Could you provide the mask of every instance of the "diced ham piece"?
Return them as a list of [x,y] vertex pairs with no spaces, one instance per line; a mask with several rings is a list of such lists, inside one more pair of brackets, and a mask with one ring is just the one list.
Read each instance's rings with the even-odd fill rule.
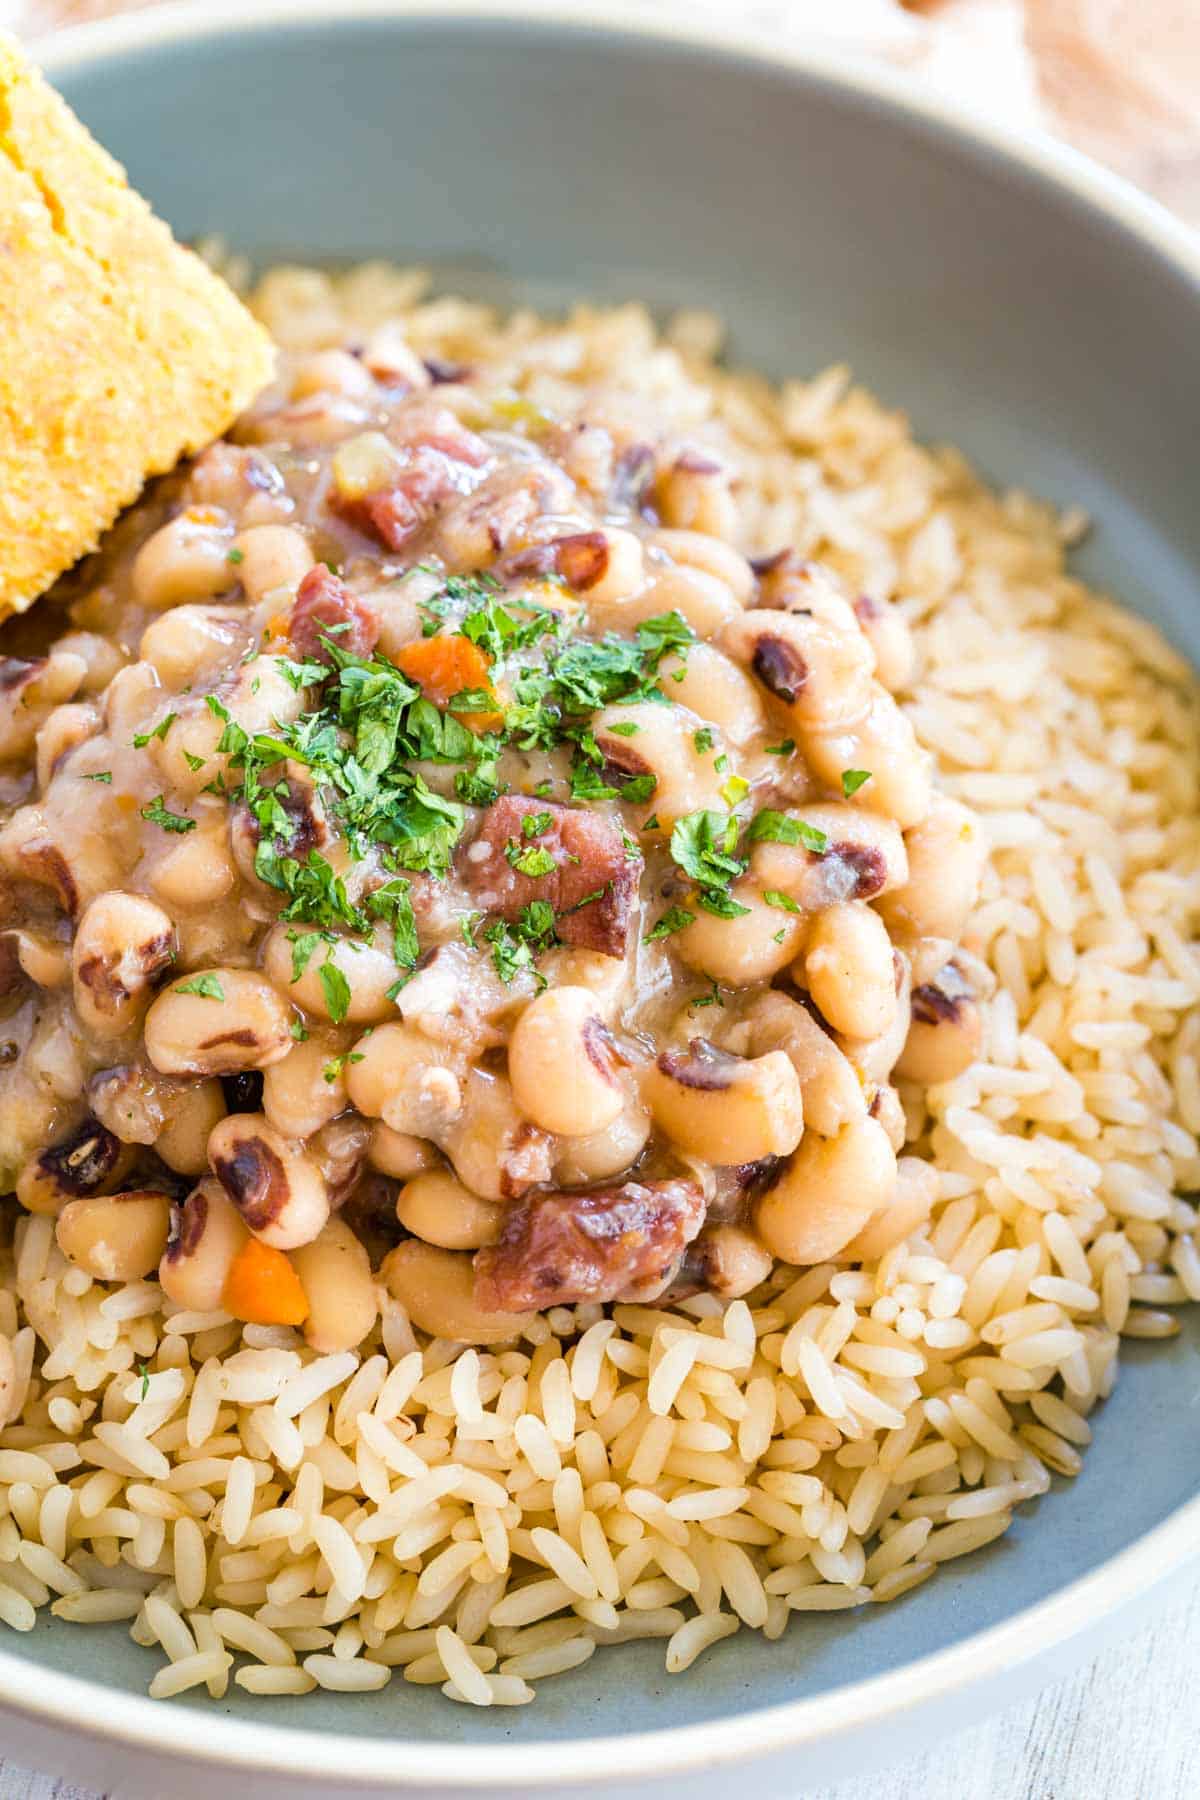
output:
[[475,1263],[475,1300],[487,1311],[541,1310],[559,1304],[653,1297],[672,1276],[688,1244],[699,1234],[706,1213],[700,1186],[684,1179],[643,1183],[631,1180],[616,1187],[583,1193],[548,1193],[509,1207],[499,1241],[478,1253]]
[[[548,901],[555,910],[557,935],[563,943],[613,956],[624,955],[642,868],[641,856],[627,848],[618,826],[594,812],[510,794],[495,801],[486,809],[478,834],[458,852],[458,870],[480,909],[514,923],[527,905],[536,900]],[[511,843],[523,851],[546,851],[554,858],[555,869],[540,876],[525,874],[511,864],[505,851]],[[535,815],[549,815],[549,822],[537,836],[523,836],[523,819]]]
[[354,499],[339,494],[335,486],[329,494],[329,504],[348,522],[395,553],[401,551],[446,501],[472,492],[489,457],[485,442],[462,425],[447,408],[414,407],[395,416],[389,432],[405,459],[386,486]]
[[379,636],[379,621],[364,601],[349,590],[341,579],[323,564],[317,564],[308,571],[299,584],[287,633],[293,648],[303,658],[325,662],[332,661],[323,637],[329,634],[339,649],[353,656],[368,656],[374,649]]

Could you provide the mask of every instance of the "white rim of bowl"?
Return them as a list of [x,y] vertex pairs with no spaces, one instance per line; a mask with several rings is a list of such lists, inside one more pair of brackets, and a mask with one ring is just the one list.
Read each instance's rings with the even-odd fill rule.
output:
[[[515,1783],[544,1790],[574,1782],[617,1781],[711,1768],[829,1741],[867,1724],[878,1727],[1033,1662],[1132,1602],[1200,1553],[1199,1496],[1182,1505],[1133,1545],[1016,1616],[894,1670],[798,1700],[700,1723],[620,1736],[460,1745],[397,1737],[363,1737],[220,1718],[219,1725],[200,1712],[132,1696],[0,1650],[0,1700],[72,1733],[81,1730],[162,1756],[268,1773],[397,1788],[396,1744],[404,1742],[404,1789],[487,1788]],[[1125,181],[1043,133],[1020,134],[996,121],[968,114],[897,73],[819,45],[779,45],[766,31],[718,19],[699,21],[647,13],[623,0],[367,0],[207,0],[202,4],[172,4],[70,29],[31,45],[32,53],[53,79],[130,52],[254,32],[264,27],[423,19],[547,24],[581,35],[604,30],[709,53],[726,54],[819,81],[945,134],[1069,195],[1153,251],[1200,292],[1200,236]]]

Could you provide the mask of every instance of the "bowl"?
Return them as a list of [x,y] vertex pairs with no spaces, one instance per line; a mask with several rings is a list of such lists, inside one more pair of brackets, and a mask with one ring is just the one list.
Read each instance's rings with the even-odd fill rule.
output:
[[[522,5],[242,4],[161,10],[66,34],[41,49],[52,78],[180,234],[218,233],[258,259],[391,257],[432,262],[442,281],[488,296],[554,305],[574,295],[713,307],[731,320],[735,355],[783,376],[847,358],[870,387],[909,410],[920,434],[957,442],[994,478],[1085,506],[1099,522],[1080,562],[1200,659],[1200,514],[1191,477],[1200,394],[1200,252],[1188,233],[1132,191],[1061,147],[1018,141],[912,94],[899,80],[714,28],[647,21],[641,13]],[[1167,1346],[1131,1346],[1081,1476],[1025,1509],[1010,1535],[889,1608],[796,1620],[778,1644],[744,1634],[716,1648],[683,1680],[664,1676],[660,1645],[629,1646],[545,1685],[529,1711],[473,1711],[399,1682],[377,1695],[155,1704],[143,1696],[152,1661],[119,1627],[87,1630],[50,1623],[0,1649],[0,1738],[14,1755],[126,1793],[202,1795],[222,1780],[257,1795],[476,1794],[720,1793],[749,1764],[763,1796],[833,1779],[948,1733],[1096,1648],[1200,1543],[1200,1435],[1180,1428],[1200,1396],[1194,1325]]]

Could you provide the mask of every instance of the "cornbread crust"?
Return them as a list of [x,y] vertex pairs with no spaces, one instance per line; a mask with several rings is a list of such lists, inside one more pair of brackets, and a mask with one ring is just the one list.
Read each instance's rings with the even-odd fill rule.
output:
[[271,376],[274,358],[269,338],[219,277],[181,246],[128,183],[124,171],[93,139],[8,35],[0,34],[0,618],[25,608],[63,571],[96,546],[101,535],[147,480],[222,433]]

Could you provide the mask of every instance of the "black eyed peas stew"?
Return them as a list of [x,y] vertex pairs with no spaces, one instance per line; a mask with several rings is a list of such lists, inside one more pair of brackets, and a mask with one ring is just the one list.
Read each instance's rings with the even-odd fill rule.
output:
[[480,1344],[516,1336],[531,1313],[562,1303],[748,1293],[773,1265],[874,1254],[921,1219],[932,1198],[927,1165],[907,1157],[899,1084],[945,1081],[974,1056],[984,973],[960,941],[982,872],[983,838],[970,812],[938,794],[897,699],[913,664],[906,623],[787,549],[752,562],[738,550],[737,475],[702,440],[650,439],[601,407],[561,420],[492,390],[480,371],[425,365],[387,328],[361,347],[293,358],[282,383],[237,428],[135,508],[48,609],[59,635],[0,658],[0,1192],[54,1217],[62,1253],[100,1280],[155,1279],[180,1307],[302,1327],[318,1350],[350,1348],[372,1329],[380,1279],[431,1334]]

